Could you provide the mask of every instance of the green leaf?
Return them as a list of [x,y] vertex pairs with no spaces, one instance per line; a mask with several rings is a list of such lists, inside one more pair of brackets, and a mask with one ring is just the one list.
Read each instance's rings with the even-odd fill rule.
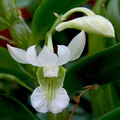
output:
[[112,23],[114,27],[115,31],[116,41],[119,42],[120,42],[120,32],[119,34],[120,30],[120,26],[119,28],[120,24],[120,1],[118,0],[110,0],[107,7],[107,14],[109,19]]
[[[38,6],[41,4],[42,0],[33,0],[35,1],[31,0],[29,1],[31,1],[29,5],[28,4],[27,9],[31,15],[35,15],[34,14]],[[29,0],[25,0],[27,1]]]
[[104,49],[105,48],[109,47],[116,44],[116,42],[114,38],[108,38],[96,35],[89,34],[88,38],[89,36],[89,46],[88,44],[89,48],[88,54],[91,55],[96,53]]
[[99,118],[104,115],[115,109],[120,106],[120,94],[119,96],[120,83],[118,82],[117,82],[113,84],[108,84],[100,86],[100,88],[98,89],[90,90],[89,92],[91,104],[93,112],[94,118],[97,118],[95,119]]
[[22,71],[19,67],[16,61],[13,60],[6,49],[1,47],[0,48],[0,57],[1,55],[0,60],[0,73],[6,73],[14,75],[18,77],[19,78],[24,79],[22,78],[26,79],[28,76],[23,72]]
[[3,120],[41,120],[37,118],[28,108],[19,101],[14,98],[1,93],[0,94],[0,109],[1,107],[0,112],[0,119]]
[[7,28],[7,23],[0,15],[0,31],[5,30],[3,29]]
[[[99,14],[105,17],[106,17],[105,4],[105,0],[97,0],[93,8],[93,12],[94,10],[95,14]],[[103,6],[103,4],[104,4],[104,5]]]
[[36,44],[40,43],[39,42],[39,40],[44,40],[45,36],[45,35],[50,29],[55,21],[56,18],[53,13],[54,12],[58,13],[60,16],[60,14],[64,14],[66,12],[70,9],[74,7],[79,6],[85,2],[89,0],[77,0],[73,2],[73,0],[43,0],[42,2],[36,11],[33,19],[32,30],[32,35],[29,45]]
[[120,107],[117,108],[106,114],[98,119],[96,120],[119,120],[120,118],[120,114],[119,116],[120,112]]
[[69,93],[75,92],[82,89],[84,87],[88,85],[96,84],[103,85],[109,83],[115,82],[120,80],[120,55],[119,57],[120,49],[120,44],[118,44],[114,46],[104,50],[96,54],[86,58],[80,61],[67,70],[67,73],[65,79],[64,86],[65,88],[68,92]]
[[24,87],[32,92],[33,92],[33,89],[27,85],[18,78],[12,75],[3,73],[0,73],[0,79],[6,79],[10,81],[13,81]]

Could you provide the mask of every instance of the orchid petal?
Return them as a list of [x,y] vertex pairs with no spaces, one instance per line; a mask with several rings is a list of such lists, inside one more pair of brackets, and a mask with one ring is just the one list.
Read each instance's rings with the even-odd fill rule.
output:
[[49,111],[48,104],[48,102],[46,98],[45,93],[42,88],[41,86],[40,86],[36,88],[33,92],[30,98],[31,99],[31,103],[33,107],[34,107],[36,111],[40,112],[45,113]]
[[49,111],[55,114],[60,113],[58,112],[62,112],[62,110],[66,108],[68,106],[69,102],[69,100],[70,100],[68,95],[65,89],[63,88],[58,88],[60,89],[56,90],[56,94],[57,93],[55,97],[55,98],[52,99],[49,105]]
[[26,56],[30,64],[34,65],[35,66],[41,67],[41,64],[39,62],[36,54],[35,45],[30,47],[27,49],[27,51]]
[[70,57],[70,52],[68,48],[69,47],[67,47],[63,45],[58,45],[58,52],[59,58],[57,64],[58,65],[62,65],[68,62]]
[[75,36],[69,44],[68,47],[70,51],[70,57],[69,61],[72,61],[78,58],[79,58],[82,53],[85,46],[85,42],[86,40],[84,30],[82,30],[79,34]]
[[30,64],[29,63],[26,57],[26,51],[19,48],[12,47],[9,45],[7,45],[8,49],[9,52],[13,59],[20,63],[26,64]]
[[39,62],[43,65],[41,66],[55,66],[58,60],[58,56],[54,53],[46,46],[45,45],[38,56],[38,58]]

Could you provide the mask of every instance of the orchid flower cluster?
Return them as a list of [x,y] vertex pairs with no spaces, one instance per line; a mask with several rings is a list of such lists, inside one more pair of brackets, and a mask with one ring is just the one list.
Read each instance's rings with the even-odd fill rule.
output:
[[[84,30],[85,32],[103,35],[109,37],[113,37],[114,33],[114,30],[112,25],[108,20],[101,16],[96,15],[90,10],[86,8],[78,7],[80,8],[75,8],[69,11],[63,15],[60,19],[61,19],[61,23],[57,24],[55,28],[58,32],[66,28],[73,28],[77,29],[82,30],[81,32],[74,37],[68,45],[69,46],[62,45],[58,45],[57,48],[57,53],[54,53],[54,51],[52,43],[52,35],[50,32],[48,35],[47,44],[45,44],[41,50],[37,51],[36,47],[38,46],[34,45],[30,46],[26,51],[19,48],[13,47],[9,45],[8,46],[8,50],[13,59],[14,59],[18,62],[24,64],[30,64],[38,67],[36,74],[37,74],[38,81],[40,85],[39,87],[35,88],[35,89],[30,97],[32,106],[34,107],[36,111],[44,113],[47,112],[51,112],[55,114],[56,114],[63,111],[69,104],[69,97],[66,91],[63,87],[63,83],[66,71],[66,69],[61,66],[71,61],[73,61],[79,58],[82,53],[85,46],[86,39]],[[64,22],[70,14],[71,14],[77,11],[87,13],[87,16],[82,17],[74,19],[70,21]]]

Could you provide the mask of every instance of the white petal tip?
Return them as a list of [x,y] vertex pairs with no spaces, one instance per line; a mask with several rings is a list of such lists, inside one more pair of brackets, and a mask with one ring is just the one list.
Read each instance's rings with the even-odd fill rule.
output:
[[58,54],[59,58],[57,64],[58,65],[62,65],[66,64],[69,60],[70,56],[70,52],[68,47],[63,45],[58,45]]
[[68,61],[72,61],[78,59],[82,53],[85,46],[86,40],[85,33],[83,29],[80,33],[75,36],[69,44],[68,47],[70,51],[71,55],[70,53],[70,60]]
[[26,64],[30,64],[29,63],[26,57],[26,51],[19,48],[13,47],[7,44],[7,47],[10,54],[13,59],[20,63]]

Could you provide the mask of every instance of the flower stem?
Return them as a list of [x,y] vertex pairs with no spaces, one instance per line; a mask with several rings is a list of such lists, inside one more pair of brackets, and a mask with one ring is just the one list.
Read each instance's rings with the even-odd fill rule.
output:
[[73,115],[74,115],[74,114],[76,110],[79,105],[81,96],[88,91],[92,89],[98,89],[99,87],[99,85],[95,84],[93,85],[88,86],[84,87],[88,89],[84,90],[81,94],[78,95],[80,96],[75,96],[74,99],[76,103],[76,104],[71,114],[70,115],[68,120],[71,120]]
[[52,34],[55,32],[55,29],[58,24],[62,22],[61,19],[62,15],[58,16],[55,22],[51,28],[49,32]]
[[93,13],[95,12],[93,12],[90,10],[86,8],[82,7],[78,7],[73,9],[72,9],[64,14],[61,18],[61,21],[63,21],[67,19],[70,15],[76,12],[80,12],[84,13],[88,16],[96,15]]
[[61,16],[56,16],[58,17],[55,22],[51,28],[47,33],[45,37],[45,43],[52,51],[53,53],[53,47],[52,38],[52,34],[54,34],[55,30],[55,28],[58,24],[62,22],[61,20]]
[[50,32],[48,32],[47,35],[46,45],[47,45],[49,49],[53,52],[54,50],[53,49],[52,36]]

